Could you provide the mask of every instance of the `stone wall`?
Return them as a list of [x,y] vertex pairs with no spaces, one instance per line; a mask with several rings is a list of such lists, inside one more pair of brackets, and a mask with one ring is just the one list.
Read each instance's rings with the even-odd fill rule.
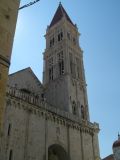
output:
[[120,160],[120,147],[118,146],[119,147],[115,147],[113,148],[114,158],[116,160]]
[[[5,133],[3,138],[4,144],[4,155],[5,155],[4,159],[6,160],[10,157],[10,152],[12,152],[13,159],[22,160],[20,159],[27,160],[38,160],[48,159],[48,147],[54,144],[58,144],[63,147],[66,152],[71,160],[76,160],[80,159],[85,160],[95,160],[93,150],[94,150],[92,141],[92,135],[96,135],[98,133],[99,129],[97,124],[93,124],[89,122],[81,122],[77,119],[73,120],[71,115],[64,113],[61,111],[56,109],[48,104],[45,104],[45,102],[30,103],[30,101],[26,101],[19,97],[15,96],[15,92],[11,93],[10,90],[7,95],[7,103],[5,115],[5,127],[4,129]],[[94,146],[95,148],[99,146]],[[97,156],[99,157],[99,152]]]
[[2,129],[2,126],[4,114],[5,100],[6,88],[8,73],[10,63],[11,53],[13,42],[13,41],[15,30],[16,23],[18,10],[19,4],[19,0],[1,0],[0,3],[0,133]]

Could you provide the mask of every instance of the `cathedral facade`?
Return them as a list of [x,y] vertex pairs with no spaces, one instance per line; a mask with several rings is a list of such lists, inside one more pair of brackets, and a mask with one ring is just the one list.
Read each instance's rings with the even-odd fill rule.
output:
[[90,121],[89,109],[87,97],[87,93],[85,75],[83,61],[83,52],[79,45],[79,34],[77,26],[72,21],[61,4],[60,3],[50,24],[47,28],[45,37],[46,39],[46,48],[44,54],[43,85],[38,79],[30,68],[27,68],[9,75],[9,79],[7,89],[6,103],[4,125],[4,133],[2,139],[2,160],[76,160],[93,160],[100,159],[98,139],[99,126],[96,122],[92,123]]

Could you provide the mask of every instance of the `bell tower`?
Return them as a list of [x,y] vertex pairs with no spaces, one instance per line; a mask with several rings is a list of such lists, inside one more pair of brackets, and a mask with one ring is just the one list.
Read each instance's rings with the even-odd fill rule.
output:
[[0,133],[2,129],[2,127],[5,105],[6,87],[8,74],[10,62],[12,47],[15,30],[16,23],[18,11],[20,0],[0,0]]
[[45,91],[46,101],[55,107],[73,114],[85,120],[89,120],[89,114],[87,97],[86,84],[84,68],[83,61],[83,52],[79,45],[79,38],[80,34],[79,34],[77,26],[74,24],[66,12],[61,3],[60,3],[54,16],[50,24],[47,28],[46,35],[45,34],[46,42],[46,48],[44,54],[44,61],[43,82],[45,87]]

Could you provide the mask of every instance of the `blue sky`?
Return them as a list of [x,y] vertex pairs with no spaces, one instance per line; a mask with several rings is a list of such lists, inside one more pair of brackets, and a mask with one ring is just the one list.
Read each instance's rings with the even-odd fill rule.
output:
[[[100,152],[102,158],[112,153],[112,144],[117,138],[118,131],[120,131],[120,99],[120,34],[120,0],[61,0],[64,7],[74,23],[76,23],[78,27],[81,34],[80,39],[80,45],[84,52],[84,63],[85,67],[86,79],[88,86],[88,96],[90,112],[91,121],[94,122],[95,121],[99,123],[101,129],[99,134]],[[35,5],[30,7],[19,11],[19,13],[14,42],[11,64],[10,73],[20,70],[29,66],[31,67],[39,79],[42,81],[43,61],[43,54],[45,47],[45,40],[44,36],[46,31],[47,25],[49,25],[56,10],[58,6],[59,2],[58,0],[42,0]],[[30,2],[30,0],[21,0],[21,5],[25,4]]]

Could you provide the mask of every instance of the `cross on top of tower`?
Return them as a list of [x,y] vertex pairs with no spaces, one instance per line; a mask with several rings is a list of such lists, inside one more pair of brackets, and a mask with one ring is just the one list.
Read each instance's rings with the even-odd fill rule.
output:
[[71,23],[74,27],[75,26],[70,18],[62,5],[61,2],[60,2],[55,14],[50,24],[49,28],[50,28],[60,21],[64,16],[70,24]]

